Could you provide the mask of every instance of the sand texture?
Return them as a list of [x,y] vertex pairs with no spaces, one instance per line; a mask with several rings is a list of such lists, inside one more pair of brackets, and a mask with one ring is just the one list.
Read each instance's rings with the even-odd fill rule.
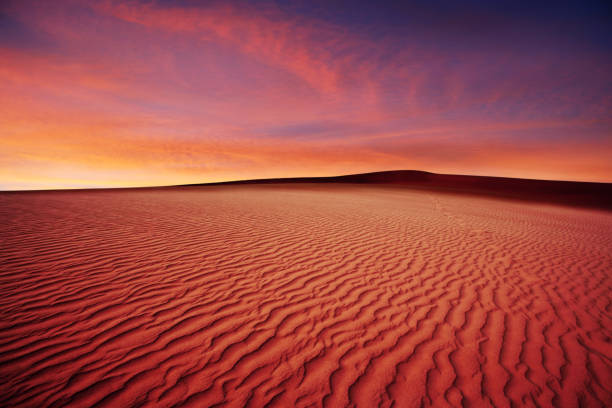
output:
[[511,407],[612,407],[612,212],[471,196],[382,187],[339,185],[234,185],[230,186],[109,191],[2,193],[0,199],[0,406],[147,407],[267,406],[272,407],[418,407],[422,406]]

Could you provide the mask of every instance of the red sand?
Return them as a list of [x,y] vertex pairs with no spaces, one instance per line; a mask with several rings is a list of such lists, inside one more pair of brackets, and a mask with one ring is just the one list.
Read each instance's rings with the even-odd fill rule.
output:
[[299,185],[295,186],[233,186],[147,190],[20,193],[0,194],[0,400],[3,406],[215,406],[359,406],[482,406],[612,406],[612,216],[611,212],[475,197],[377,187]]

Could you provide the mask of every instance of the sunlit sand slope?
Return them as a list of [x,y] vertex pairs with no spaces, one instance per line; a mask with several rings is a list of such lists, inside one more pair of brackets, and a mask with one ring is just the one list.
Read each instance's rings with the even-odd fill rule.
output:
[[602,407],[612,405],[612,212],[389,188],[301,185],[297,186],[233,186],[145,190],[0,194],[0,399],[2,406],[145,406],[298,406],[418,407],[423,406],[515,407],[520,406]]

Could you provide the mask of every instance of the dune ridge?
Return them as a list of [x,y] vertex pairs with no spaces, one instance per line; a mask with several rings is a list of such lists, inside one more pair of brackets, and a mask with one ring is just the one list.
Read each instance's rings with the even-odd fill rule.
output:
[[606,407],[612,403],[612,216],[610,212],[455,194],[364,185],[295,184],[291,185],[236,185],[158,189],[22,193],[0,194],[0,400],[10,407],[68,406],[211,407],[216,406],[323,407],[512,406]]
[[441,174],[415,170],[392,170],[348,175],[316,177],[300,177],[239,180],[167,186],[78,189],[5,191],[0,193],[51,191],[84,191],[135,190],[166,189],[190,187],[237,185],[306,185],[321,184],[340,185],[353,184],[373,186],[378,185],[407,189],[428,191],[437,193],[460,194],[476,196],[508,199],[520,201],[545,203],[607,210],[612,211],[612,183],[527,179],[501,177]]
[[466,194],[478,196],[494,197],[534,202],[543,202],[556,204],[612,210],[612,183],[527,179],[500,177],[443,174],[414,170],[394,170],[325,177],[304,177],[240,180],[214,183],[194,184],[190,186],[224,185],[297,183],[362,184],[371,185],[376,184],[400,186],[406,188],[453,194]]

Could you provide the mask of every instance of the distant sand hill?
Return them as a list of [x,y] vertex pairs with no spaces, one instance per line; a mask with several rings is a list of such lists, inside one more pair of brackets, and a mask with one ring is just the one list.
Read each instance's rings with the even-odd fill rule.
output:
[[585,206],[606,209],[612,209],[612,183],[603,183],[541,180],[494,177],[437,174],[428,172],[411,170],[398,170],[339,176],[244,180],[218,183],[198,184],[202,185],[237,184],[315,183],[346,183],[395,185],[444,192],[461,193],[517,199],[527,201],[535,201],[556,203],[579,206]]

